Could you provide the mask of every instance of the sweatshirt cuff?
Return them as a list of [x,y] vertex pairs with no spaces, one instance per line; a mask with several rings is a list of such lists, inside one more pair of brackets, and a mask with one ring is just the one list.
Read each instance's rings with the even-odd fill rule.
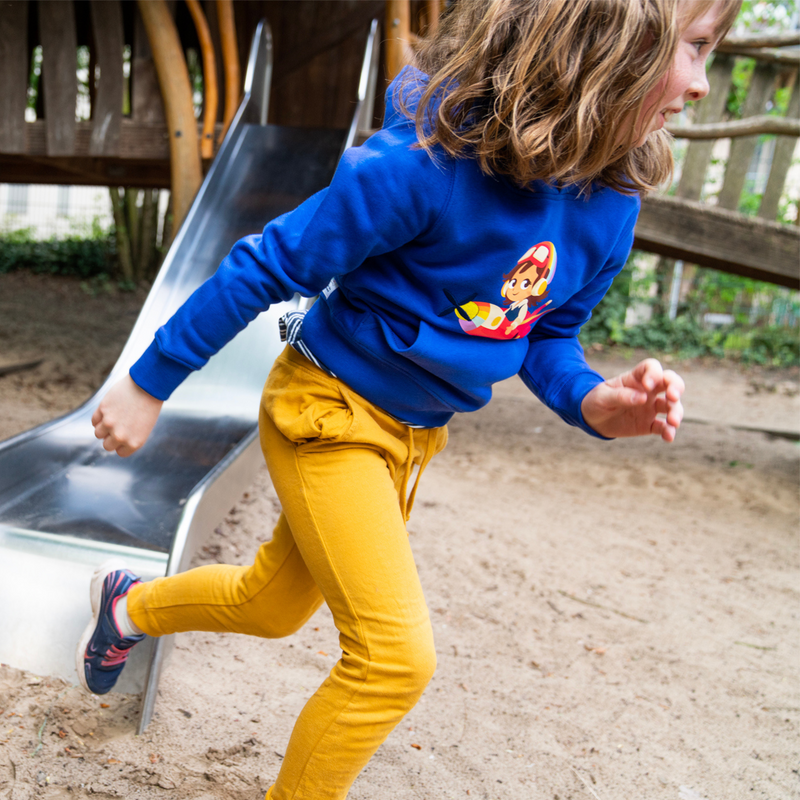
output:
[[581,403],[585,396],[596,386],[604,381],[603,377],[592,369],[586,369],[569,378],[559,391],[558,406],[553,408],[568,424],[578,427],[596,438],[608,441],[609,437],[603,436],[593,429],[584,419],[581,410]]
[[163,401],[167,400],[172,393],[188,376],[193,371],[191,367],[166,355],[159,348],[155,339],[130,370],[130,375],[133,381],[142,389],[155,398]]

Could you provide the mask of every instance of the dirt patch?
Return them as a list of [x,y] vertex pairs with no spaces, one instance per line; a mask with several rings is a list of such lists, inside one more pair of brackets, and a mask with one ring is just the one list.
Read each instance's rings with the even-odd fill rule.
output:
[[[475,797],[485,800],[782,799],[797,798],[800,706],[798,694],[798,487],[800,447],[793,441],[744,429],[758,427],[791,433],[800,430],[797,373],[746,370],[696,362],[678,367],[687,380],[687,422],[673,446],[647,439],[603,443],[561,423],[515,380],[499,386],[489,408],[453,420],[450,445],[425,473],[409,528],[436,635],[439,668],[424,698],[375,756],[350,793],[353,800],[414,800]],[[12,799],[81,797],[258,799],[276,776],[295,716],[338,657],[337,636],[325,608],[297,635],[276,642],[208,633],[180,634],[163,676],[155,719],[144,736],[135,737],[138,697],[115,694],[95,699],[64,683],[0,666],[0,797]],[[46,357],[38,369],[0,378],[0,439],[64,412],[88,397],[110,368],[124,343],[142,298],[129,295],[90,296],[76,282],[25,275],[0,276],[0,365]],[[195,562],[248,563],[278,517],[278,502],[264,469],[195,557]],[[610,375],[625,364],[599,358],[600,370]]]

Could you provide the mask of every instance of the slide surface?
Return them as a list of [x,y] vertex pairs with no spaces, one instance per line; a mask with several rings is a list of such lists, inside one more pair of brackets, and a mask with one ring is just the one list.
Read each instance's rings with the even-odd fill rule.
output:
[[[151,290],[129,340],[104,386],[82,408],[0,444],[0,660],[3,664],[75,681],[74,647],[89,616],[88,585],[93,569],[111,556],[121,557],[145,579],[185,570],[198,538],[213,528],[241,494],[261,459],[257,441],[257,417],[261,391],[272,362],[283,346],[279,340],[277,318],[302,302],[300,298],[264,313],[179,388],[166,404],[147,446],[126,460],[105,452],[94,437],[90,417],[108,387],[123,375],[149,344],[155,331],[216,268],[237,238],[260,231],[269,220],[289,210],[329,183],[348,134],[344,131],[296,129],[266,125],[271,45],[267,27],[260,25],[251,52],[244,101]],[[117,688],[121,691],[141,691],[150,661],[156,662],[161,645],[137,646]],[[151,666],[147,692],[151,709],[144,715],[143,728],[152,710],[159,669]]]

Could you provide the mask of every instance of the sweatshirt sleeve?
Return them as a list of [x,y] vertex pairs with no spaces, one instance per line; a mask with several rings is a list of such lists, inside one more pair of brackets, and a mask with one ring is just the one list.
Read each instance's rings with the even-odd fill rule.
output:
[[417,143],[413,123],[395,113],[387,115],[387,125],[359,147],[345,151],[329,187],[308,199],[293,211],[270,222],[261,235],[251,235],[237,242],[212,277],[196,290],[166,324],[157,331],[154,341],[129,371],[135,383],[156,398],[165,400],[190,373],[206,364],[207,360],[271,304],[289,300],[295,293],[308,297],[317,295],[332,278],[354,270],[368,258],[397,248],[434,226],[446,202],[451,178]]
[[591,317],[593,309],[602,299],[625,264],[632,246],[634,229],[640,205],[637,198],[635,210],[621,227],[619,237],[608,260],[591,281],[580,290],[565,304],[538,322],[529,336],[529,348],[519,375],[525,384],[540,400],[569,424],[579,427],[596,438],[603,438],[586,423],[581,412],[581,402],[588,392],[605,379],[587,364],[578,336],[581,328]]

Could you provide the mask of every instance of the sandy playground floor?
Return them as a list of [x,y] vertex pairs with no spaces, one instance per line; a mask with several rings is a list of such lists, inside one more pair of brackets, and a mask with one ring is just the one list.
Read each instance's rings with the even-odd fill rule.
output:
[[[501,385],[488,409],[453,420],[449,448],[428,468],[409,529],[437,638],[439,669],[421,702],[382,747],[351,790],[351,800],[590,800],[685,800],[786,799],[800,797],[798,582],[798,444],[748,429],[800,431],[799,375],[689,363],[679,366],[687,381],[687,422],[672,447],[650,440],[602,443],[564,425],[514,381]],[[281,641],[202,633],[180,634],[163,676],[155,719],[143,737],[134,735],[139,697],[115,694],[96,699],[63,682],[0,666],[0,800],[100,797],[258,800],[276,775],[294,717],[338,657],[336,631],[323,608],[300,633]],[[0,378],[0,439],[67,411],[86,398],[113,364],[143,298],[131,295],[88,295],[75,281],[16,274],[0,277],[0,366],[44,357],[41,367]],[[196,562],[246,563],[269,534],[279,506],[264,470],[196,555]],[[599,354],[594,363],[609,376],[625,366]]]

